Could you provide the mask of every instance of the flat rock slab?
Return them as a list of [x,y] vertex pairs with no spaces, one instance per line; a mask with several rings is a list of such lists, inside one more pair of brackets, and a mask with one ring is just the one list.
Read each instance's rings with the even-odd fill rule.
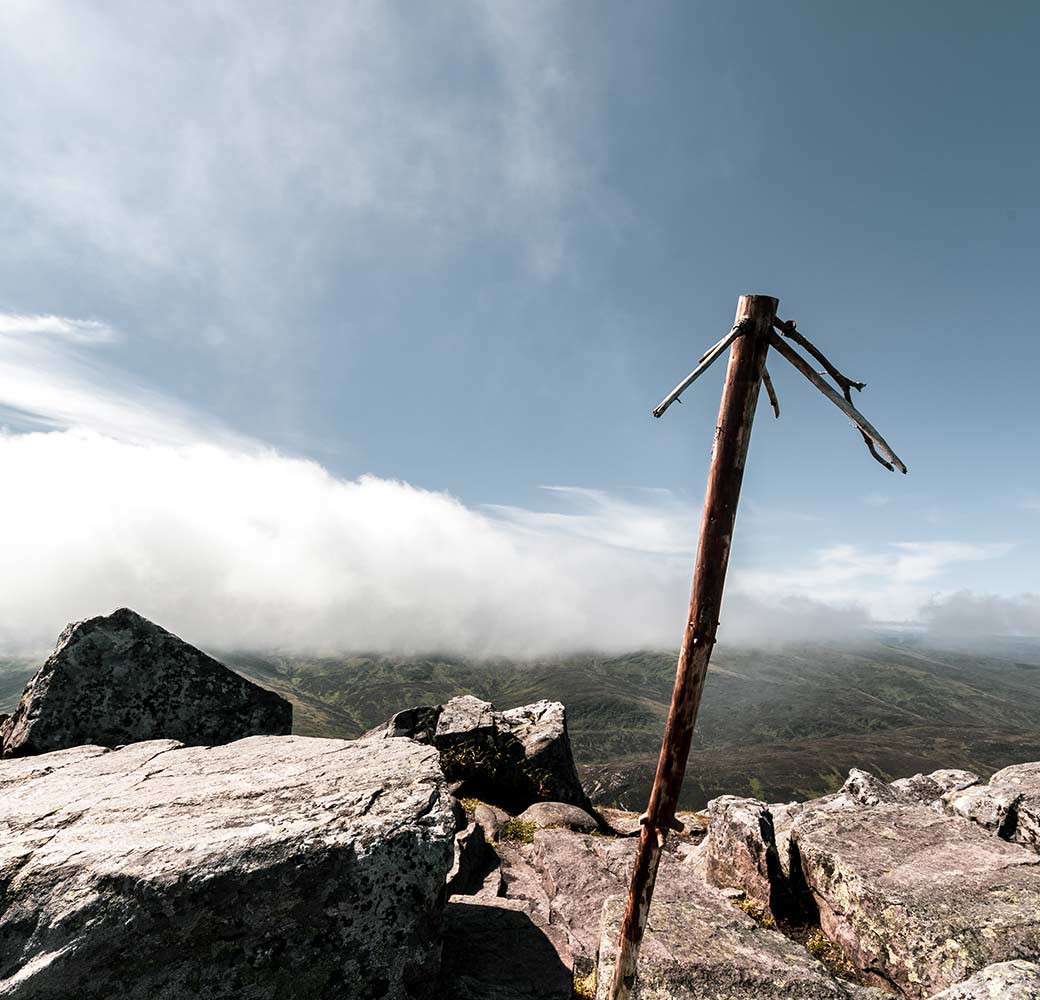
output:
[[452,860],[454,822],[435,750],[409,741],[358,742],[288,737],[254,737],[220,747],[184,747],[174,741],[141,742],[116,751],[85,747],[0,764],[0,996],[20,1000],[185,1000],[202,997],[214,1000],[429,998],[436,983],[444,880]]
[[92,743],[108,747],[158,739],[173,739],[189,745],[213,745],[261,734],[287,735],[291,730],[292,706],[285,699],[240,677],[213,658],[125,607],[108,615],[69,625],[60,637],[55,650],[27,686],[14,713],[0,726],[0,743],[4,757],[43,753]]
[[[765,929],[730,904],[718,891],[702,884],[689,887],[679,896],[659,880],[641,950],[633,1000],[864,1000],[885,997],[880,992],[835,979],[806,950],[773,930]],[[597,973],[597,1000],[606,1000],[624,908],[624,896],[609,897],[603,907]]]
[[931,1000],[1040,1000],[1040,964],[1024,961],[1013,961],[990,966],[965,981],[935,995]]
[[444,1000],[572,1000],[572,973],[567,958],[567,946],[564,936],[541,919],[529,904],[521,900],[489,899],[471,902],[455,899],[445,907],[444,934],[440,997]]
[[865,807],[843,798],[818,807],[807,806],[795,819],[790,837],[802,873],[819,907],[821,926],[855,966],[879,985],[894,987],[910,998],[923,998],[962,981],[989,964],[1009,960],[1035,958],[1040,952],[1040,857],[1022,847],[1003,842],[969,821],[942,815],[925,805],[886,803]]

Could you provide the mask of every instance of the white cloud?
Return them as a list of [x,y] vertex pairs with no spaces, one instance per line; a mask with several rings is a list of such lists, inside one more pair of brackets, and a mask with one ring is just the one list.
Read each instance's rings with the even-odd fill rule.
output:
[[848,544],[830,546],[816,552],[804,561],[784,569],[746,569],[733,574],[736,585],[754,595],[791,594],[834,602],[852,602],[866,606],[874,617],[889,620],[901,620],[916,617],[919,608],[933,596],[938,584],[945,583],[947,572],[961,564],[996,559],[1008,552],[1012,546],[1004,543],[972,543],[944,540],[898,542],[879,547]]
[[1004,635],[1040,637],[1040,594],[1021,594],[1012,596],[974,593],[968,590],[961,590],[945,596],[935,598],[922,608],[922,617],[932,633],[945,638],[972,639],[982,642],[993,635]]
[[106,324],[92,320],[73,319],[54,315],[29,315],[0,312],[0,338],[30,335],[48,335],[60,337],[74,343],[90,344],[109,343],[115,339],[115,334],[111,327]]
[[[335,648],[521,654],[581,648],[677,647],[687,600],[691,560],[608,545],[556,526],[522,526],[468,508],[449,496],[371,477],[339,481],[313,462],[204,444],[125,443],[86,430],[0,435],[0,464],[10,485],[0,496],[0,642],[9,648],[51,642],[65,622],[128,605],[194,641],[213,647]],[[735,595],[724,611],[723,637],[729,641],[766,641],[815,636],[857,627],[864,615],[810,601],[764,601]]]
[[88,427],[125,441],[179,443],[202,440],[243,441],[222,428],[160,392],[133,379],[100,359],[92,348],[112,342],[116,334],[103,322],[55,316],[30,316],[0,313],[0,417],[5,413],[22,424],[51,428]]
[[0,6],[0,88],[8,97],[0,108],[0,194],[12,219],[25,218],[24,232],[4,246],[20,257],[104,273],[122,293],[127,281],[173,274],[180,288],[204,288],[262,316],[273,294],[335,280],[353,246],[370,254],[376,234],[409,225],[411,250],[437,256],[447,247],[483,234],[520,248],[537,270],[553,270],[563,262],[571,211],[594,197],[589,158],[581,140],[589,115],[577,112],[574,43],[566,8],[553,3],[412,5],[354,0],[321,0],[298,6],[230,0],[222,4],[49,3],[44,17],[30,0],[9,0]]

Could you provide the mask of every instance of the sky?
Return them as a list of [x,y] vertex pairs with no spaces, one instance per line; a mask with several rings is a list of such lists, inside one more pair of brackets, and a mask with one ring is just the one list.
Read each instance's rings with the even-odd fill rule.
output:
[[0,18],[0,649],[46,645],[66,622],[129,605],[193,640],[219,646],[523,653],[678,646],[722,376],[720,363],[659,421],[649,411],[730,326],[740,293],[765,293],[849,375],[868,384],[856,402],[910,467],[906,478],[875,465],[847,420],[777,356],[770,363],[783,415],[760,406],[750,449],[720,639],[740,643],[857,634],[874,622],[913,621],[938,632],[1040,634],[1040,447],[1036,406],[1040,340],[1030,314],[1040,269],[1040,139],[1036,4],[748,2],[320,2],[4,2]]

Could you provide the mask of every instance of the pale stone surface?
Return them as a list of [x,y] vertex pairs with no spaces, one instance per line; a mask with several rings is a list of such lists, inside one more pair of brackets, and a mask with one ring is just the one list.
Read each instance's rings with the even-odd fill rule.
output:
[[[633,1000],[869,1000],[883,1000],[885,994],[835,979],[807,951],[778,932],[760,926],[706,885],[692,886],[681,894],[670,892],[667,884],[658,884],[641,950]],[[597,1000],[606,1000],[626,898],[620,895],[607,898],[602,909],[597,970]]]
[[108,615],[69,625],[62,633],[55,650],[28,685],[13,715],[4,722],[0,734],[4,757],[21,756],[89,744],[111,747],[155,739],[174,739],[189,745],[214,745],[258,734],[289,734],[292,721],[292,704],[243,678],[194,647],[125,607]]
[[926,775],[919,773],[907,778],[899,779],[891,783],[891,787],[898,792],[902,801],[913,801],[929,805],[938,804],[944,795],[965,789],[980,782],[979,776],[969,771],[957,769],[940,769]]
[[599,824],[593,816],[581,808],[567,803],[557,802],[538,802],[531,805],[516,818],[522,821],[531,823],[537,828],[563,828],[579,832],[591,833],[599,830]]
[[765,911],[771,910],[774,892],[780,876],[780,867],[775,844],[773,821],[768,806],[759,800],[732,796],[723,796],[708,802],[709,826],[706,856],[706,873],[709,882],[716,886],[739,888]]
[[0,882],[4,886],[0,928],[0,996],[15,1000],[186,1000],[203,996],[211,1000],[429,998],[437,975],[444,880],[451,862],[453,821],[435,750],[409,741],[355,742],[287,737],[254,737],[219,747],[184,747],[173,741],[140,742],[113,752],[88,746],[0,764]]
[[396,714],[389,722],[367,733],[363,739],[406,737],[437,746],[450,781],[462,780],[456,794],[485,799],[519,812],[535,801],[560,801],[591,810],[591,805],[578,777],[568,736],[565,707],[559,702],[541,701],[499,713],[491,703],[467,695],[454,698],[443,705],[412,708]]
[[511,817],[506,811],[485,803],[479,803],[474,812],[474,821],[482,827],[488,840],[494,842],[499,840],[502,830]]
[[965,981],[935,995],[931,1000],[1040,1000],[1040,966],[1033,962],[1019,960],[991,965]]
[[963,790],[953,790],[942,798],[947,811],[957,816],[971,821],[997,836],[1007,839],[1016,826],[1015,807],[1021,797],[1019,788],[994,785],[976,785]]
[[805,879],[817,903],[824,932],[842,948],[851,962],[880,985],[893,985],[910,998],[922,998],[962,980],[989,963],[1040,955],[1040,857],[1018,846],[1002,842],[970,822],[942,815],[920,804],[882,803],[870,808],[833,802],[819,807],[807,807],[795,821],[791,835]]
[[990,779],[991,788],[1013,789],[1021,795],[1014,803],[1014,826],[1008,833],[1008,839],[1040,852],[1040,761],[1007,767],[996,773]]

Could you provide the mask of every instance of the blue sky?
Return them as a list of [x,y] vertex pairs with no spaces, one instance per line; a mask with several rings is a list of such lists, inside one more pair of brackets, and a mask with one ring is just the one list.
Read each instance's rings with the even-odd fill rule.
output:
[[[1039,71],[1033,50],[1040,14],[1034,4],[614,3],[309,4],[290,15],[284,4],[15,3],[0,8],[0,454],[22,488],[0,503],[0,529],[28,562],[0,569],[0,641],[34,640],[100,602],[131,603],[195,634],[268,644],[308,642],[519,649],[580,645],[600,636],[603,616],[617,623],[610,645],[668,643],[681,622],[722,371],[708,376],[659,422],[649,410],[729,326],[740,292],[767,292],[848,374],[869,384],[857,401],[911,468],[905,479],[875,466],[843,417],[778,359],[771,361],[783,418],[758,413],[730,583],[757,611],[730,615],[732,637],[759,639],[799,621],[808,635],[872,618],[967,617],[966,600],[992,629],[1040,632],[1037,574],[1040,472],[1035,401],[1040,342],[1028,317],[1038,274]],[[156,485],[175,470],[194,497],[222,482],[235,503],[186,505],[175,518]],[[81,463],[92,492],[42,512],[39,497],[63,490],[62,463]],[[341,491],[362,478],[377,494],[398,482],[401,510],[383,499],[339,507]],[[233,491],[249,458],[269,506]],[[296,537],[304,508],[316,537],[343,531],[343,548]],[[198,555],[171,560],[166,545],[193,537]],[[406,585],[385,570],[393,558],[413,566]],[[429,616],[443,624],[403,630],[396,622]],[[154,487],[125,500],[147,467]],[[269,580],[258,596],[240,578]]]

